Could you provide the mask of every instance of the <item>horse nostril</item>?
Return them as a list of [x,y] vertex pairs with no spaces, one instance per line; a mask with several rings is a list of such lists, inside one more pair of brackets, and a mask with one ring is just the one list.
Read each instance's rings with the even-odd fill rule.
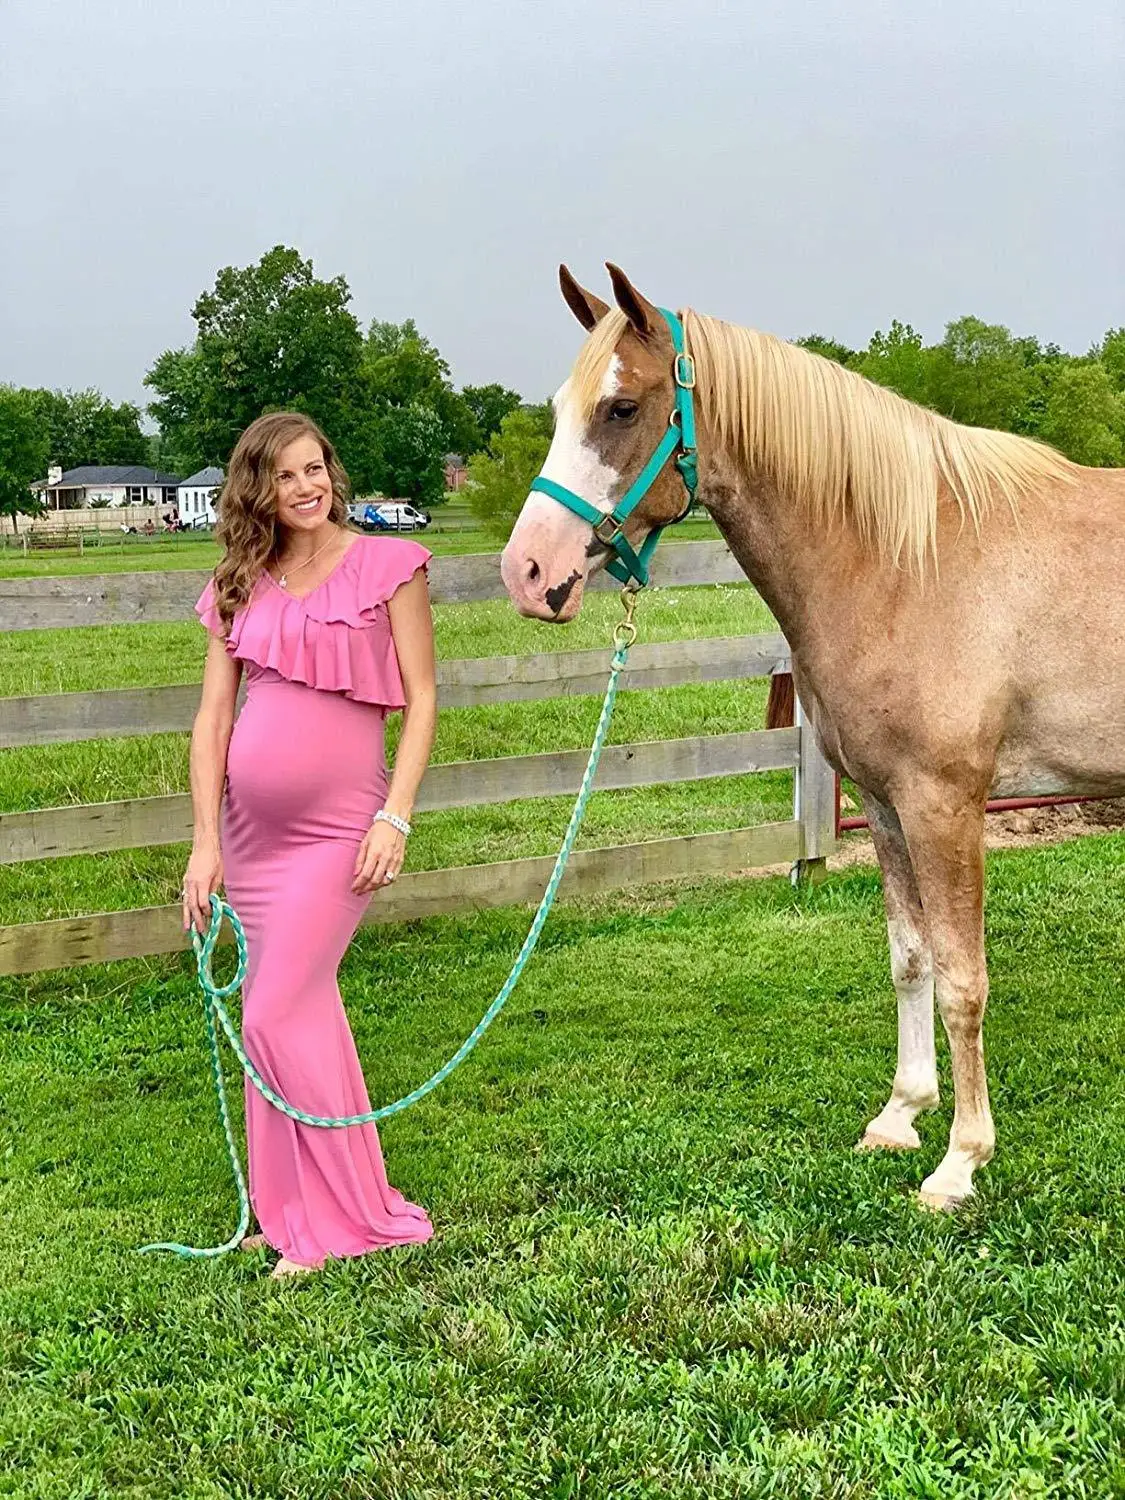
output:
[[534,559],[530,559],[528,563],[528,570],[527,577],[529,583],[534,584],[538,582],[540,575],[540,568]]

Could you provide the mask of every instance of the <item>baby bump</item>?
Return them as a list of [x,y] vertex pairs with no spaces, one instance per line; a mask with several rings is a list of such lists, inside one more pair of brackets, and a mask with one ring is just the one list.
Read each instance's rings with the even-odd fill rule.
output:
[[311,838],[361,838],[386,792],[382,709],[337,695],[279,679],[254,682],[233,730],[227,757],[227,820],[255,826],[256,833],[283,841],[289,835]]

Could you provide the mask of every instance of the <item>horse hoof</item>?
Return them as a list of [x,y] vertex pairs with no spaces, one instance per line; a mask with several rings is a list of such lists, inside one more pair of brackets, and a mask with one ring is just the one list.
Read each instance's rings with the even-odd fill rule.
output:
[[966,1200],[966,1195],[945,1194],[940,1192],[929,1191],[923,1190],[918,1191],[917,1198],[918,1205],[929,1213],[952,1213],[962,1206]]
[[858,1152],[870,1152],[879,1150],[898,1151],[905,1151],[918,1149],[920,1142],[916,1136],[913,1140],[901,1139],[897,1140],[887,1136],[868,1130],[854,1148]]

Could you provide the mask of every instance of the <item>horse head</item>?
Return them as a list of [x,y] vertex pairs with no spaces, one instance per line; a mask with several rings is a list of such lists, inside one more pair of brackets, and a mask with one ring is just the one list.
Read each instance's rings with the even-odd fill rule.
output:
[[[646,299],[616,266],[608,265],[617,308],[581,287],[564,265],[560,267],[560,285],[565,301],[589,335],[569,377],[555,396],[556,430],[540,477],[561,487],[606,518],[640,474],[668,432],[671,414],[676,413],[676,352],[668,322],[660,309]],[[597,535],[602,528],[537,489],[528,495],[502,556],[502,578],[513,604],[522,615],[559,623],[573,619],[580,611],[586,579],[614,557],[613,547]],[[667,462],[621,529],[625,540],[636,552],[652,532],[678,518],[685,509],[684,481],[674,464]]]

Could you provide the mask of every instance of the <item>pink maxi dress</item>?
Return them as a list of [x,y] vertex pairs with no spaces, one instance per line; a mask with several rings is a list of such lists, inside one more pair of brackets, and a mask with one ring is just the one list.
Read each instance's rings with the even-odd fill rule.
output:
[[[230,739],[221,823],[226,895],[246,928],[249,965],[243,992],[243,1032],[248,1055],[268,1083],[292,1104],[311,1114],[337,1115],[365,1112],[372,1107],[337,983],[337,968],[371,898],[350,891],[358,847],[385,798],[388,782],[384,750],[384,715],[404,706],[403,686],[390,628],[387,601],[432,555],[410,540],[362,536],[352,544],[330,576],[304,598],[293,597],[264,573],[232,625],[225,650],[242,663],[248,692]],[[265,1240],[290,1261],[308,1266],[393,1245],[423,1242],[434,1232],[427,1215],[389,1184],[375,1125],[332,1130],[297,1124],[268,1104],[247,1081],[245,1091],[251,1200]],[[208,631],[222,636],[211,582],[195,607]]]

